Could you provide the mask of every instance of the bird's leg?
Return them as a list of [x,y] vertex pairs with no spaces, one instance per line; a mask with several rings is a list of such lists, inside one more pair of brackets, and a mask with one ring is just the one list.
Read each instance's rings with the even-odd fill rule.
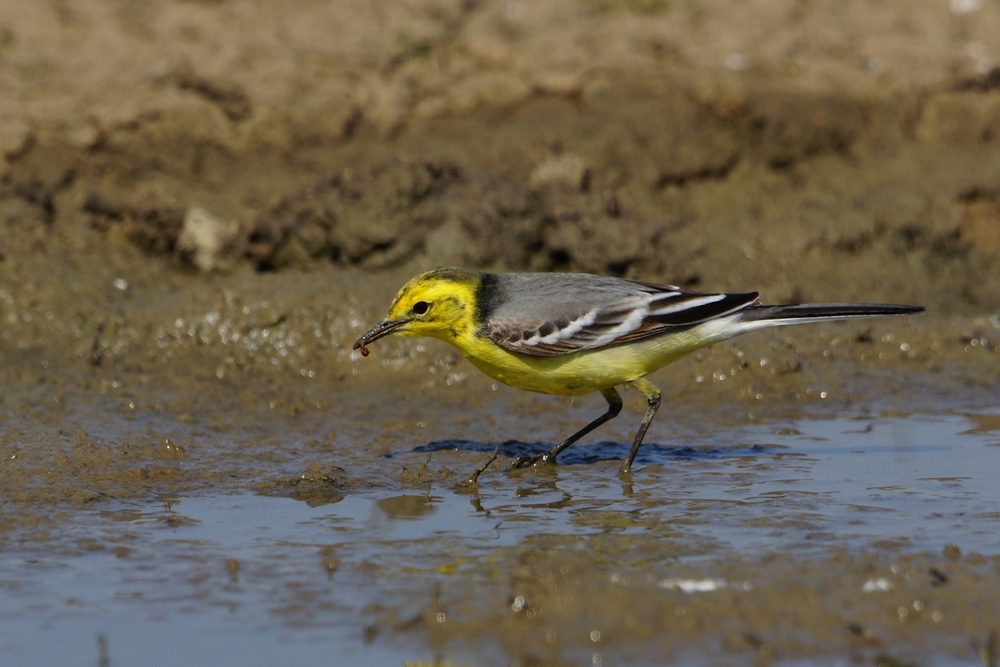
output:
[[630,475],[632,464],[645,436],[646,432],[658,409],[661,401],[661,392],[652,384],[643,377],[628,383],[646,398],[648,405],[647,411],[637,432],[631,448],[619,471],[619,475]]
[[613,387],[600,391],[608,403],[608,411],[584,427],[544,454],[530,456],[524,455],[517,458],[508,466],[507,470],[529,466],[539,461],[554,463],[559,453],[601,425],[618,415],[623,405],[621,397],[617,390]]

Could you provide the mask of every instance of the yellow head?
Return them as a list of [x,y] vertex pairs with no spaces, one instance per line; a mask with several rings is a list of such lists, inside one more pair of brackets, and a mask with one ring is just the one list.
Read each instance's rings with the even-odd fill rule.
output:
[[366,345],[380,338],[393,333],[406,336],[433,337],[454,342],[466,334],[475,324],[475,296],[482,277],[481,273],[459,268],[438,268],[414,277],[400,289],[393,301],[385,318],[366,333],[354,344],[353,349],[361,348],[362,354],[366,354]]

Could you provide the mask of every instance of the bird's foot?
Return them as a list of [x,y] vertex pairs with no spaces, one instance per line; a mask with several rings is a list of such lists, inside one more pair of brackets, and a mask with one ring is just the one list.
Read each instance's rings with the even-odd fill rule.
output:
[[505,470],[505,472],[509,472],[514,469],[520,469],[532,466],[538,463],[546,464],[551,463],[555,464],[555,457],[548,452],[535,455],[523,455],[518,457],[511,462]]

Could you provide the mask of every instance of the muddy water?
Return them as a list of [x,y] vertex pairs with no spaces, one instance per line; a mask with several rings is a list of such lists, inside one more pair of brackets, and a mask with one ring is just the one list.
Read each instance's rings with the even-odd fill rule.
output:
[[[500,466],[512,456],[542,448],[601,408],[597,399],[569,401],[518,394],[472,374],[441,345],[387,341],[366,360],[345,356],[348,379],[275,390],[272,378],[242,375],[242,385],[204,384],[189,398],[162,377],[152,384],[140,371],[87,370],[61,385],[46,371],[22,369],[22,389],[5,400],[5,492],[15,500],[4,505],[0,656],[5,664],[86,664],[107,656],[113,664],[407,664],[661,664],[667,659],[699,664],[843,664],[890,659],[928,664],[975,663],[970,641],[984,647],[997,619],[1000,540],[1000,418],[988,380],[996,354],[957,339],[932,354],[930,340],[949,341],[948,327],[916,333],[892,321],[867,342],[849,325],[789,338],[748,337],[746,344],[718,347],[658,375],[670,396],[628,481],[615,474],[640,411],[635,404],[588,442],[568,449],[560,466],[505,473]],[[757,369],[777,364],[790,343],[817,356],[807,369],[770,376],[731,368],[734,360],[750,360]],[[895,358],[887,370],[871,360],[898,353],[901,334],[922,351],[908,371]],[[950,353],[979,356],[983,377],[967,362],[960,382],[938,367]],[[466,479],[497,447],[500,457],[471,486]],[[846,340],[841,363],[823,362],[824,354]],[[761,403],[756,394],[773,395],[781,385],[785,399]],[[34,475],[11,474],[17,464]]]

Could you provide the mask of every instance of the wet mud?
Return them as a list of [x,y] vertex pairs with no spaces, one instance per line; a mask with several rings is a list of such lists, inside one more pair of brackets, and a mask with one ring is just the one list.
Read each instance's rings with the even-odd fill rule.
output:
[[[994,489],[1000,383],[1000,7],[984,2],[839,3],[619,2],[296,2],[289,4],[171,1],[18,3],[0,0],[0,486],[1,656],[15,664],[60,664],[101,648],[122,664],[150,659],[128,636],[162,647],[185,635],[194,662],[342,659],[342,664],[662,664],[663,657],[698,664],[932,664],[996,662],[1000,496]],[[397,287],[418,271],[445,263],[492,270],[590,271],[711,290],[760,291],[767,302],[861,301],[923,304],[928,315],[759,333],[695,354],[653,375],[665,398],[630,482],[614,474],[642,414],[635,395],[619,417],[565,453],[562,466],[504,473],[512,457],[542,450],[596,416],[603,401],[526,395],[490,382],[442,343],[383,339],[364,360],[350,344],[381,317]]]

